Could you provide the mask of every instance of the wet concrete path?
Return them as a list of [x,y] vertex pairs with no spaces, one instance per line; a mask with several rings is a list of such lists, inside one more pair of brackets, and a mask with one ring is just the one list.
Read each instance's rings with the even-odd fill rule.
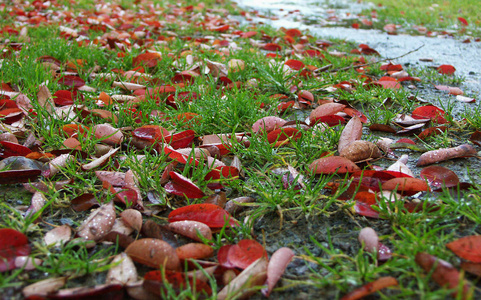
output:
[[[368,7],[366,4],[340,2],[334,4],[335,10],[330,9],[325,2],[319,0],[310,2],[297,0],[237,0],[238,5],[248,11],[257,10],[266,15],[278,16],[280,20],[273,20],[252,16],[254,22],[261,22],[275,27],[296,28],[310,32],[324,38],[338,38],[360,43],[364,43],[377,50],[383,58],[397,57],[422,46],[419,50],[395,60],[395,62],[414,67],[438,66],[444,64],[453,65],[456,69],[456,75],[464,77],[463,89],[471,96],[481,100],[481,42],[462,43],[462,39],[442,36],[436,37],[412,36],[405,34],[391,35],[379,30],[369,30],[338,27],[327,27],[329,16],[335,15],[343,19],[349,14],[355,14]],[[421,58],[433,58],[432,62],[421,62]],[[288,13],[298,9],[300,12]],[[308,19],[310,24],[305,24]],[[333,7],[332,0],[330,6]]]

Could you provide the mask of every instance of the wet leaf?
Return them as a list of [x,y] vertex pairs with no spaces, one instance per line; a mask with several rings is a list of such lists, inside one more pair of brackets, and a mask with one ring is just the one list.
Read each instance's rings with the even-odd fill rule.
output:
[[7,158],[13,156],[25,156],[31,153],[33,151],[28,148],[19,144],[6,141],[0,141],[0,158]]
[[176,248],[176,252],[180,260],[193,259],[204,259],[208,258],[212,256],[214,252],[214,249],[208,245],[207,245],[200,243],[189,243]]
[[344,157],[354,162],[363,161],[369,159],[373,159],[381,157],[381,153],[379,149],[374,143],[367,141],[357,140],[352,142],[343,148],[340,152],[340,156]]
[[341,133],[339,140],[338,147],[338,151],[339,153],[347,146],[353,142],[357,140],[360,140],[362,136],[362,123],[359,117],[355,116],[346,124],[346,125]]
[[142,227],[142,215],[138,210],[132,209],[127,209],[122,212],[121,212],[120,216],[125,224],[134,229],[139,233]]
[[257,260],[253,263],[241,273],[218,293],[217,298],[219,300],[231,299],[237,297],[241,298],[243,297],[247,297],[256,291],[250,288],[263,284],[267,278],[267,269],[268,263],[265,255]]
[[275,251],[272,256],[269,262],[267,269],[267,281],[266,279],[267,288],[263,289],[262,292],[264,296],[268,297],[274,288],[276,284],[293,258],[295,253],[290,249],[286,247],[284,247]]
[[314,161],[310,164],[309,169],[315,174],[332,174],[336,173],[339,174],[352,173],[360,170],[360,168],[350,160],[346,158],[339,156],[328,156],[330,157],[325,157],[318,159]]
[[78,212],[86,211],[94,206],[98,206],[100,205],[98,201],[95,196],[95,195],[88,193],[86,194],[82,194],[71,200],[71,205],[74,210]]
[[425,119],[427,118],[438,124],[443,124],[447,123],[447,121],[444,116],[445,116],[445,112],[439,108],[435,106],[431,105],[426,105],[428,106],[422,106],[417,108],[413,110],[412,115],[413,119]]
[[463,287],[461,291],[461,295],[463,299],[467,299],[471,298],[470,291],[470,286],[461,276],[458,270],[454,268],[451,264],[434,256],[427,253],[422,252],[417,254],[416,253],[415,261],[419,266],[423,268],[425,272],[432,274],[431,277],[435,282],[444,287],[455,290],[454,295],[455,298],[458,294],[458,288],[461,284]]
[[129,255],[133,260],[137,262],[153,268],[160,268],[164,267],[169,270],[176,270],[180,269],[180,262],[175,250],[175,249],[166,242],[158,239],[147,238],[137,240],[132,243],[125,249],[125,253]]
[[245,269],[255,261],[262,257],[267,257],[267,253],[263,246],[254,240],[249,239],[245,239],[240,241],[235,245],[230,248],[228,252],[227,259],[230,264],[241,269]]
[[451,187],[455,186],[459,184],[459,179],[457,175],[451,170],[445,167],[441,166],[430,166],[422,169],[420,173],[420,177],[428,181],[430,185],[434,188]]
[[346,105],[338,103],[327,103],[319,106],[311,112],[309,116],[310,124],[314,124],[322,117],[334,115],[337,113],[342,111],[346,106]]
[[124,137],[122,132],[118,129],[115,128],[109,124],[105,123],[106,124],[99,124],[94,126],[93,129],[96,138],[101,140],[101,141],[105,143],[113,146],[118,145],[122,142]]
[[460,238],[454,241],[447,244],[447,248],[454,252],[458,256],[469,261],[477,263],[481,263],[481,236],[475,235],[471,235],[473,236],[468,236]]
[[398,281],[393,277],[388,276],[386,277],[382,277],[359,288],[349,293],[340,299],[343,300],[352,300],[361,299],[382,289],[387,287],[394,286],[398,285]]
[[24,297],[41,296],[45,297],[49,294],[54,293],[67,283],[67,277],[59,277],[55,278],[50,278],[38,281],[23,288],[22,293]]
[[444,74],[451,75],[456,71],[455,67],[451,65],[440,65],[437,69],[440,74]]
[[22,233],[13,229],[7,228],[0,228],[0,272],[4,272],[10,270],[15,269],[15,258],[18,256],[26,256],[30,254],[30,247],[28,243],[28,238]]
[[99,240],[109,232],[113,226],[115,221],[116,213],[112,202],[108,203],[109,204],[104,204],[90,214],[88,218],[86,219],[78,229],[78,236],[83,238],[86,240]]
[[286,121],[278,117],[270,116],[259,119],[255,122],[252,127],[252,131],[256,133],[258,132],[265,131],[268,133],[278,128],[281,128],[286,122]]
[[200,222],[194,221],[184,220],[186,221],[181,221],[173,222],[168,225],[169,230],[175,233],[180,234],[194,240],[201,242],[202,240],[199,235],[205,239],[212,240],[212,232],[210,228],[205,224]]
[[114,257],[112,261],[113,266],[108,271],[105,283],[108,284],[118,284],[125,285],[129,283],[132,283],[136,281],[138,276],[136,268],[131,258],[124,252],[122,252]]
[[60,226],[55,228],[49,231],[45,234],[44,241],[47,246],[52,245],[59,246],[66,243],[71,240],[72,231],[71,227],[67,225],[62,225]]
[[229,215],[225,210],[218,206],[213,204],[192,204],[177,209],[171,212],[168,217],[168,221],[171,223],[174,222],[187,220],[200,222],[205,224],[211,228],[222,228],[226,223],[232,226],[237,226],[238,222]]
[[80,88],[80,87],[85,85],[85,81],[79,77],[74,75],[65,75],[61,77],[58,82],[61,84],[68,86],[72,88]]
[[474,147],[468,144],[464,144],[457,147],[434,150],[423,153],[419,158],[416,166],[423,166],[455,158],[468,157],[477,155],[477,152]]
[[132,63],[133,67],[137,67],[143,65],[150,68],[155,67],[156,67],[159,62],[160,62],[162,58],[160,53],[156,52],[150,53],[152,52],[146,52],[148,53],[143,53],[138,55],[133,59]]
[[391,191],[395,190],[399,193],[406,195],[412,195],[422,191],[431,191],[425,180],[419,179],[417,178],[405,177],[403,178],[394,178],[389,180],[382,184],[382,189]]
[[163,297],[165,294],[170,292],[167,288],[165,284],[168,283],[173,290],[173,292],[177,295],[183,292],[189,286],[191,287],[194,293],[193,297],[201,296],[197,294],[200,293],[210,295],[212,294],[212,290],[210,286],[204,282],[198,279],[187,278],[186,274],[179,272],[175,272],[167,270],[163,271],[156,270],[148,272],[144,277],[144,281],[143,285],[145,289],[155,295]]
[[358,241],[363,245],[365,250],[369,252],[373,253],[377,255],[378,249],[379,239],[377,234],[373,228],[369,227],[365,227],[359,232]]
[[201,198],[205,196],[205,194],[189,179],[178,173],[173,171],[169,173],[170,177],[171,177],[171,181],[166,184],[164,188],[169,193],[180,196],[184,196],[188,198]]

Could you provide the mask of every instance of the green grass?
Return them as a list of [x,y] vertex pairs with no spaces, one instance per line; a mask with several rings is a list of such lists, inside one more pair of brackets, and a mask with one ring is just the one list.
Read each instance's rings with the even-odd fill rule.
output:
[[[375,0],[370,1],[375,4],[378,17],[380,24],[376,25],[382,28],[386,24],[391,23],[402,26],[404,30],[408,29],[415,33],[414,26],[423,26],[432,31],[455,30],[459,30],[465,26],[458,20],[459,17],[463,18],[468,22],[467,31],[479,37],[479,28],[481,24],[481,19],[477,11],[478,4],[476,1],[468,0],[440,1],[430,0],[403,0],[399,1],[389,0],[385,1]],[[370,15],[366,10],[363,14]]]
[[[480,186],[477,182],[479,174],[470,174],[473,185],[468,191],[449,190],[417,195],[425,205],[416,213],[407,212],[402,201],[380,202],[377,209],[383,219],[373,220],[354,213],[355,200],[339,200],[349,188],[349,176],[333,175],[313,175],[308,165],[326,153],[336,153],[344,124],[326,128],[307,126],[304,122],[319,100],[334,99],[359,110],[367,116],[369,122],[364,125],[363,139],[373,141],[383,134],[367,131],[367,125],[378,123],[391,125],[397,114],[409,114],[424,103],[418,102],[407,88],[395,90],[364,84],[387,74],[374,62],[363,75],[350,67],[360,56],[349,52],[358,46],[335,39],[323,58],[299,57],[284,40],[284,31],[265,26],[230,25],[229,36],[204,28],[205,13],[217,14],[219,20],[227,21],[227,13],[241,14],[235,5],[220,1],[205,1],[205,7],[195,7],[199,2],[162,3],[164,13],[153,17],[144,14],[149,6],[143,1],[111,1],[137,17],[111,25],[120,32],[121,23],[147,27],[148,37],[136,40],[131,28],[122,43],[134,45],[120,56],[118,49],[109,49],[103,32],[64,21],[65,25],[77,29],[84,38],[97,41],[100,45],[80,46],[75,39],[63,39],[56,24],[35,26],[27,25],[29,41],[1,62],[0,78],[30,98],[32,111],[25,118],[25,128],[19,132],[13,126],[2,130],[15,132],[22,144],[31,132],[39,141],[36,151],[49,152],[65,148],[63,143],[67,137],[63,128],[68,124],[82,125],[85,131],[77,137],[85,157],[79,153],[52,178],[39,177],[48,188],[43,193],[48,202],[34,215],[24,215],[30,201],[13,194],[3,197],[0,206],[0,228],[13,228],[28,235],[33,256],[43,261],[30,273],[21,269],[0,273],[0,290],[10,292],[48,277],[67,276],[74,279],[67,287],[102,284],[113,256],[124,250],[118,245],[106,246],[99,243],[91,249],[77,239],[59,247],[48,247],[42,240],[46,232],[56,226],[67,224],[77,229],[90,212],[75,212],[71,207],[71,200],[86,193],[94,194],[98,203],[108,203],[116,198],[116,194],[104,186],[95,174],[97,170],[134,173],[146,211],[142,221],[153,220],[165,225],[169,211],[186,205],[201,202],[219,193],[208,188],[213,181],[205,177],[213,169],[212,157],[209,163],[202,157],[199,164],[173,164],[157,144],[137,149],[132,138],[132,130],[147,125],[159,125],[171,131],[195,130],[195,140],[188,148],[197,148],[205,135],[231,135],[226,143],[231,151],[221,158],[227,166],[236,158],[242,163],[240,176],[221,181],[227,200],[248,196],[256,200],[243,205],[243,210],[235,216],[241,225],[231,229],[224,227],[205,243],[217,250],[225,245],[252,238],[262,242],[271,255],[278,247],[287,246],[295,250],[297,267],[308,270],[300,275],[290,269],[283,281],[288,284],[277,287],[272,297],[278,298],[311,287],[322,296],[339,298],[355,288],[384,276],[396,276],[400,285],[377,293],[381,299],[436,299],[448,297],[452,291],[438,287],[414,261],[415,253],[426,251],[459,266],[459,259],[445,247],[446,243],[462,236],[479,233]],[[174,97],[185,91],[199,94],[197,100],[178,103],[176,109],[166,103],[166,95],[146,95],[142,102],[134,104],[116,103],[100,106],[96,103],[100,93],[131,96],[136,94],[111,85],[113,80],[90,77],[95,73],[132,70],[135,57],[149,49],[162,53],[162,59],[157,66],[145,70],[154,80],[142,82],[147,89],[172,84],[172,77],[190,67],[186,52],[200,65],[207,60],[225,64],[232,58],[245,61],[245,69],[228,73],[227,78],[240,85],[228,89],[213,73],[196,77],[194,84],[178,85]],[[429,150],[466,143],[464,136],[481,127],[479,108],[464,111],[465,124],[454,114],[456,102],[436,95],[432,84],[461,85],[465,78],[437,74],[433,69],[407,69],[410,75],[422,78],[421,84],[414,82],[420,93],[427,88],[430,101],[446,111],[449,131],[417,144]],[[79,75],[95,92],[78,92],[84,97],[75,101],[81,107],[69,108],[69,116],[63,118],[38,101],[39,86],[44,84],[52,94],[68,88],[59,83],[60,74],[69,70],[73,63]],[[251,125],[265,116],[278,116],[290,121],[303,135],[282,147],[274,147],[268,141],[267,133],[254,133]],[[95,137],[94,125],[106,123],[122,130],[124,138],[115,157],[96,169],[85,171],[81,166],[92,161],[98,148],[106,146],[105,137]],[[370,225],[379,232],[381,241],[394,250],[393,259],[381,264],[357,242],[357,230]],[[169,167],[193,181],[207,196],[200,199],[188,199],[170,194],[165,189],[164,171]],[[281,93],[288,97],[287,101],[296,101],[300,89],[311,91],[315,98],[313,107],[291,109],[281,115],[277,111],[279,100],[270,96]],[[234,33],[236,29],[259,32],[254,38],[260,42],[275,41],[283,47],[282,58],[268,59],[265,52]],[[56,13],[67,9],[80,18],[94,15],[94,1],[57,1],[61,5],[50,8]],[[332,64],[332,68],[316,76],[304,77],[300,71],[285,71],[283,61],[288,58],[301,60],[315,70]],[[409,24],[423,23],[437,26],[438,15],[426,15],[424,10],[411,10],[426,19],[414,19],[410,14],[405,14]],[[174,287],[166,286],[166,298],[178,299],[198,297],[193,287],[187,287],[177,295]],[[48,54],[61,62],[59,70],[53,72],[37,59]],[[212,42],[232,39],[240,49],[227,53]],[[25,41],[22,36],[4,33],[0,38],[1,45]],[[471,24],[476,24],[476,16],[467,14],[470,3],[463,2],[458,7]],[[93,109],[101,109],[116,116],[117,120],[87,113]],[[443,11],[446,20],[458,17],[457,11],[450,11],[442,3],[438,9]],[[396,9],[379,9],[380,18],[395,22],[387,13],[398,14]],[[198,117],[187,123],[176,119],[183,113],[196,113]],[[284,176],[292,167],[300,174],[288,185]],[[0,23],[0,28],[12,24],[16,16],[8,14]],[[353,88],[332,90],[333,85],[348,81]],[[56,190],[52,185],[62,180],[71,180],[64,189]],[[310,49],[320,37],[309,36],[304,48]],[[409,150],[394,150],[397,155],[409,153],[413,163],[417,154]],[[283,228],[295,232],[286,244]],[[383,159],[371,163],[387,167],[392,161]],[[165,21],[160,27],[147,24],[150,19]],[[117,214],[131,206],[116,203]],[[329,53],[334,50],[347,53],[343,58]],[[139,276],[144,276],[147,268],[138,264]],[[236,141],[235,133],[245,133],[243,141]],[[211,275],[209,282],[215,290],[218,284]],[[119,72],[114,80],[129,80]],[[135,119],[129,109],[142,113]],[[439,210],[432,210],[429,204],[439,204]],[[227,11],[210,11],[213,6]],[[193,4],[193,13],[184,8]],[[174,32],[177,36],[164,43]],[[275,239],[272,232],[280,229]],[[133,238],[144,237],[134,232]],[[383,2],[387,8],[394,4]],[[416,175],[421,169],[413,167]],[[10,185],[21,190],[21,185]],[[30,5],[26,11],[35,11]]]

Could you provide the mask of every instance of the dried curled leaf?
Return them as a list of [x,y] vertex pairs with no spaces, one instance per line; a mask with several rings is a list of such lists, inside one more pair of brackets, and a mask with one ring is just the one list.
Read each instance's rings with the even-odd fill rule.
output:
[[381,157],[381,152],[377,146],[372,142],[360,140],[357,140],[352,142],[343,148],[340,152],[340,156],[344,157],[354,162],[362,161],[368,159],[372,159]]

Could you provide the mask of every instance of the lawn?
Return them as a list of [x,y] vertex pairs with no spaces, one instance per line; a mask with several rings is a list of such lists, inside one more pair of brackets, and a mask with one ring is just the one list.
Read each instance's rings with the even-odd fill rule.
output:
[[[413,69],[382,59],[373,48],[340,40],[329,40],[292,28],[276,28],[236,20],[246,13],[228,1],[87,1],[36,1],[1,3],[0,37],[1,59],[0,119],[0,292],[5,299],[70,299],[77,296],[140,299],[232,299],[244,296],[291,299],[297,296],[352,299],[372,293],[383,299],[477,298],[478,293],[480,212],[479,157],[481,114],[474,92],[463,89],[463,80],[450,65]],[[477,23],[474,15],[462,15],[471,23]]]

